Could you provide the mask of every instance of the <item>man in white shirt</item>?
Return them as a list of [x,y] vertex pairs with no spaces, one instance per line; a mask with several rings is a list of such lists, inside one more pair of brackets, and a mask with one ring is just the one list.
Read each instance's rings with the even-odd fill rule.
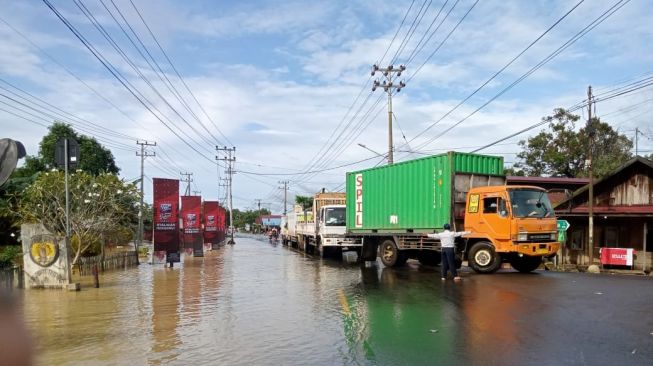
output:
[[441,280],[446,280],[448,270],[450,270],[456,282],[462,279],[458,275],[455,262],[455,238],[471,233],[470,231],[456,232],[452,232],[450,224],[447,223],[443,225],[444,231],[440,233],[428,234],[428,237],[433,238],[440,239],[441,243],[441,265],[442,273]]

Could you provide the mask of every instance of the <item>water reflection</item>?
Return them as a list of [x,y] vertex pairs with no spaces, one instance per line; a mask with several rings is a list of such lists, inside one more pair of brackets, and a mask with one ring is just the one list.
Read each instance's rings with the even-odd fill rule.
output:
[[177,330],[180,318],[178,309],[181,268],[153,268],[152,283],[152,302],[151,333],[153,340],[148,363],[152,365],[166,364],[177,359],[179,355],[178,347],[181,343]]
[[280,246],[269,245],[266,238],[237,238],[237,245],[220,248],[197,258],[189,257],[173,269],[149,265],[104,275],[101,289],[94,289],[87,282],[80,293],[57,291],[24,291],[24,312],[28,325],[34,332],[39,364],[76,365],[168,364],[177,365],[282,365],[350,365],[494,364],[503,361],[507,364],[534,363],[535,357],[562,345],[551,339],[543,346],[538,338],[545,329],[537,321],[541,317],[573,323],[575,315],[544,301],[538,286],[551,291],[559,281],[548,276],[529,276],[506,274],[487,276],[468,275],[462,283],[441,282],[436,268],[421,267],[411,262],[404,268],[393,269],[374,264],[358,265],[317,258]]
[[[386,364],[422,364],[460,361],[460,357],[455,358],[451,351],[455,340],[459,335],[460,329],[455,317],[456,310],[452,300],[459,296],[460,290],[451,286],[444,286],[431,280],[425,281],[424,273],[417,268],[406,268],[398,269],[369,266],[361,269],[361,285],[354,288],[349,305],[352,314],[344,314],[344,329],[348,345],[351,347],[352,362],[360,362],[363,355],[365,361]],[[429,275],[430,280],[438,277]]]

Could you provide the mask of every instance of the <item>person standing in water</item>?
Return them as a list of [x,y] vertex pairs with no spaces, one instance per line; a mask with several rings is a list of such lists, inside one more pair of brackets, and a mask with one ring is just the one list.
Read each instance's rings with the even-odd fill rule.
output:
[[441,279],[446,281],[447,272],[450,271],[455,281],[459,281],[462,279],[458,275],[455,262],[455,238],[471,233],[469,231],[457,232],[451,231],[451,226],[447,223],[443,224],[444,231],[440,233],[428,234],[428,237],[433,238],[440,239],[441,243],[441,271],[442,269]]

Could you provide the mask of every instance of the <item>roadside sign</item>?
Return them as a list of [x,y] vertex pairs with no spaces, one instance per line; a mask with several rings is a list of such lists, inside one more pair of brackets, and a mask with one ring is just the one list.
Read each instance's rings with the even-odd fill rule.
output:
[[568,221],[566,220],[557,220],[557,230],[560,231],[566,231],[569,229],[570,225]]

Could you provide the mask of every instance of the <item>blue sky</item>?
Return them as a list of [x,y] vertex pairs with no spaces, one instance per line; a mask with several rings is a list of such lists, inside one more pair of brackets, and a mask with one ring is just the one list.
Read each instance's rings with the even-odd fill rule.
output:
[[[457,123],[552,52],[617,1],[585,1],[549,33],[481,91],[430,130],[418,134],[460,102],[580,1],[478,1],[469,0],[451,1],[244,1],[134,1],[146,22],[201,105],[200,109],[165,59],[128,0],[103,1],[124,26],[115,7],[121,11],[188,106],[188,111],[131,45],[100,0],[80,0],[178,114],[153,92],[99,33],[73,1],[49,1],[132,83],[161,111],[160,116],[199,153],[190,148],[161,123],[109,74],[42,1],[1,1],[0,78],[74,115],[64,119],[94,135],[113,151],[124,178],[133,179],[140,173],[134,138],[157,141],[156,157],[147,159],[146,176],[175,178],[180,170],[194,172],[193,190],[199,190],[206,199],[218,199],[217,168],[213,162],[215,144],[234,144],[237,148],[237,172],[234,181],[235,207],[253,207],[257,197],[278,213],[282,208],[278,180],[290,179],[291,195],[341,187],[346,171],[373,166],[382,160],[356,144],[361,143],[378,152],[387,150],[387,115],[381,90],[371,93],[367,104],[362,103],[371,92],[370,66],[389,51],[381,65],[385,67],[398,48],[421,8],[424,14],[394,65],[406,63],[407,87],[394,97],[396,161],[421,156],[404,152],[418,148],[421,154],[460,148],[461,152],[496,140],[536,122],[557,107],[567,107],[584,100],[588,84],[599,93],[627,80],[634,80],[652,73],[653,8],[647,0],[632,0],[570,48],[483,109],[429,144],[425,143]],[[653,92],[649,89],[597,104],[597,114],[631,137],[637,127],[653,137],[653,125],[647,117]],[[22,140],[33,155],[46,128],[0,110],[0,124],[4,136]],[[507,162],[514,163],[519,141],[538,131],[534,130],[484,151],[504,155]],[[313,157],[326,150],[326,159],[309,170],[319,170],[368,159],[361,163],[306,176],[277,174],[305,172]],[[442,11],[431,30],[444,19],[438,31],[413,59],[409,58],[442,7]],[[1,108],[46,124],[51,117],[40,115],[41,120],[16,109],[16,104],[0,96]],[[434,55],[429,56],[471,7],[469,14]],[[639,149],[653,150],[651,139],[642,135]],[[360,118],[378,97],[381,101],[365,121]],[[18,31],[48,54],[39,51],[10,27]],[[146,200],[151,200],[151,185],[147,183]],[[352,119],[350,108],[363,111]],[[62,64],[87,85],[67,73]],[[88,127],[87,120],[105,128]],[[341,137],[331,146],[331,135]]]

